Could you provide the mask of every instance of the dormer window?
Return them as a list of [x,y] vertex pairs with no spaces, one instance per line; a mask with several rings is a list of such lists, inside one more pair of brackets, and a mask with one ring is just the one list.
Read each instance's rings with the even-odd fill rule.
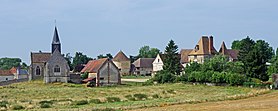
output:
[[196,45],[195,48],[196,51],[200,50],[199,49],[199,45]]

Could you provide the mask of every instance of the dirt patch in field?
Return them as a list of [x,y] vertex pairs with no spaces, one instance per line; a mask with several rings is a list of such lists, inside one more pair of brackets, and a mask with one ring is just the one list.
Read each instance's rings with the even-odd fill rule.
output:
[[195,104],[186,104],[167,106],[161,107],[157,107],[142,109],[138,109],[134,111],[137,111],[181,111],[198,111],[202,110],[215,111],[245,111],[247,110],[252,111],[259,111],[263,110],[272,111],[277,111],[278,105],[278,91],[274,91],[272,92],[267,94],[249,98],[245,99],[237,100],[226,101],[212,102],[203,103]]

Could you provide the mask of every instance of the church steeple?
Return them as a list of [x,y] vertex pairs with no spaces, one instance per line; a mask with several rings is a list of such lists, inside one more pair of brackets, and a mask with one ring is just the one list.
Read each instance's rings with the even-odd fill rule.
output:
[[54,49],[58,49],[59,52],[61,52],[61,44],[59,38],[57,27],[55,25],[55,28],[52,42],[52,53],[56,50]]

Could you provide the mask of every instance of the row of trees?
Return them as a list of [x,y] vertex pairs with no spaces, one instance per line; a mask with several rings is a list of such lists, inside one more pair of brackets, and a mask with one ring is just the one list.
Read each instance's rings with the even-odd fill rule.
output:
[[[239,50],[238,61],[236,62],[229,62],[228,57],[223,55],[215,55],[214,57],[205,60],[204,64],[192,63],[186,67],[184,71],[180,75],[180,64],[179,60],[176,55],[178,54],[178,47],[172,39],[168,44],[165,49],[165,57],[164,66],[162,71],[158,72],[152,80],[152,81],[156,81],[160,83],[175,82],[179,81],[190,82],[214,82],[227,83],[233,85],[243,84],[243,82],[249,81],[253,78],[259,79],[263,81],[269,80],[269,76],[274,73],[278,73],[278,51],[275,56],[273,49],[267,42],[263,40],[259,40],[255,41],[250,38],[251,37],[247,37],[241,40],[237,40],[232,43],[232,49]],[[267,66],[267,62],[271,62],[271,66]]]
[[20,58],[0,58],[0,69],[4,70],[8,70],[12,68],[12,67],[16,67],[21,66],[21,68],[26,69],[28,69],[28,67],[26,63],[22,62]]

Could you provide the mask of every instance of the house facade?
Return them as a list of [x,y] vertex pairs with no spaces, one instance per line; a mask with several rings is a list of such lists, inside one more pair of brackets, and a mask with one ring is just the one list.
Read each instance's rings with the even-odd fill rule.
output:
[[153,74],[157,72],[158,71],[163,70],[163,64],[164,66],[163,59],[161,59],[165,57],[164,56],[163,54],[158,54],[154,60],[152,64],[153,66]]
[[187,66],[185,65],[191,62],[204,63],[205,59],[207,59],[213,57],[216,53],[217,55],[217,52],[215,48],[214,47],[213,38],[211,35],[210,37],[206,36],[202,36],[200,40],[198,41],[197,45],[195,45],[194,49],[182,49],[180,53],[181,55],[181,64],[182,62],[183,66]]
[[131,71],[131,62],[129,58],[125,55],[123,51],[119,51],[113,59],[114,64],[118,67],[119,70],[121,75],[129,75]]
[[97,86],[108,85],[117,84],[121,84],[121,76],[117,66],[111,60],[107,58],[102,58],[104,59],[93,60],[89,61],[83,69],[82,69],[81,73],[88,73],[88,79],[84,80],[87,82],[90,81],[94,83],[96,87]]
[[154,58],[141,58],[137,59],[136,61],[134,61],[132,65],[134,66],[133,73],[136,75],[141,75],[145,76],[147,75],[151,75],[153,71],[153,64],[152,64],[154,60]]
[[45,83],[58,82],[68,82],[69,76],[69,68],[68,64],[64,58],[61,53],[61,44],[58,33],[57,27],[55,27],[54,32],[54,34],[51,46],[51,52],[31,52],[31,62],[30,69],[29,80],[40,79],[40,78],[44,80]]
[[219,50],[219,53],[223,55],[227,56],[230,62],[234,62],[238,60],[238,55],[239,51],[238,50],[228,49],[227,48],[224,41],[223,41]]
[[22,69],[19,67],[13,67],[9,70],[0,70],[0,82],[5,81],[13,80],[18,79],[26,79],[28,78],[28,74],[27,70]]

